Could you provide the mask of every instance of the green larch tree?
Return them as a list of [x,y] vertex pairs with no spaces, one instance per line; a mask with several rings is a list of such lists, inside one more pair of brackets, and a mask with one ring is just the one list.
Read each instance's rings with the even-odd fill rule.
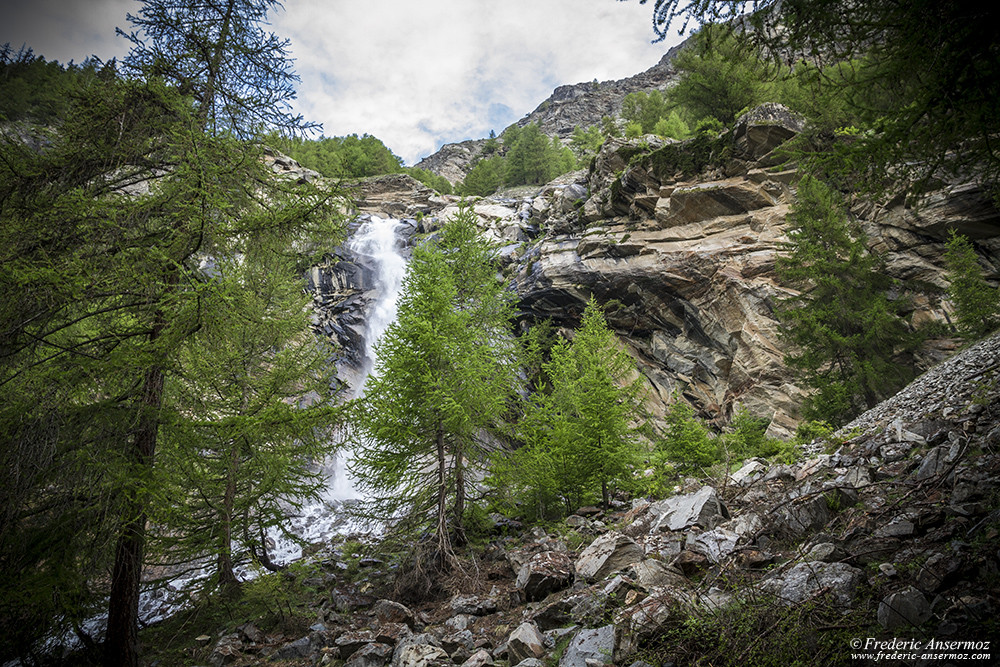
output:
[[905,357],[921,343],[921,337],[902,319],[907,304],[903,298],[890,299],[890,291],[899,287],[882,269],[881,259],[867,248],[863,233],[849,218],[838,194],[820,181],[807,175],[798,183],[796,200],[787,219],[789,225],[788,240],[777,260],[778,275],[800,291],[782,302],[777,311],[785,335],[796,349],[785,357],[789,365],[804,372],[805,383],[817,392],[810,400],[810,412],[833,423],[842,423],[890,394],[914,374]]
[[554,501],[559,501],[566,513],[573,511],[586,498],[596,496],[608,508],[613,487],[627,486],[633,474],[639,451],[637,429],[642,416],[640,398],[641,384],[632,358],[622,349],[596,301],[591,299],[586,307],[581,324],[571,342],[561,338],[551,349],[549,361],[541,365],[546,381],[533,395],[518,426],[518,433],[525,444],[513,453],[499,453],[495,456],[494,485],[508,497],[529,499],[542,517]]
[[503,417],[517,382],[517,346],[509,331],[514,295],[497,276],[494,250],[479,236],[474,212],[463,207],[437,234],[414,249],[399,302],[397,318],[377,346],[376,370],[366,386],[365,395],[354,402],[352,418],[354,457],[350,467],[360,490],[368,496],[367,514],[375,520],[388,522],[398,531],[434,526],[437,565],[448,567],[454,564],[453,544],[465,541],[463,521],[468,493],[467,467],[483,465],[483,435]]
[[967,338],[974,339],[984,336],[996,329],[1000,320],[1000,289],[991,286],[986,282],[976,251],[968,238],[951,230],[945,255],[950,296],[954,306],[959,332]]

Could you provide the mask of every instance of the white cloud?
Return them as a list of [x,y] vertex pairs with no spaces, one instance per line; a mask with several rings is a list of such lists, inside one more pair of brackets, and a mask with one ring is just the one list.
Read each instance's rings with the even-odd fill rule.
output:
[[[421,0],[286,0],[285,9],[271,19],[277,35],[290,38],[297,71],[302,78],[296,107],[307,119],[323,123],[326,136],[369,133],[379,137],[409,164],[434,151],[442,143],[484,136],[492,129],[499,130],[532,110],[558,85],[584,81],[617,79],[643,71],[657,62],[669,45],[652,43],[651,7],[634,0]],[[140,5],[132,0],[7,0],[0,22],[0,42],[26,43],[38,53],[64,62],[94,54],[106,59],[124,55],[128,44],[113,35],[115,26],[125,27],[125,11],[136,12]]]

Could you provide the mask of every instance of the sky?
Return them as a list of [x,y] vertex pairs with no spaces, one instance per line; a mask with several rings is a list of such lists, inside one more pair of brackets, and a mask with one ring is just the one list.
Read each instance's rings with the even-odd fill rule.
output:
[[[301,80],[294,106],[307,120],[322,123],[324,136],[372,133],[411,166],[446,143],[485,137],[492,130],[499,132],[534,109],[559,85],[624,78],[648,69],[680,38],[674,33],[665,41],[653,45],[652,4],[640,5],[636,0],[285,0],[283,9],[271,16],[271,31],[290,40],[295,69]],[[65,63],[95,55],[105,60],[126,55],[129,43],[115,35],[115,27],[127,28],[126,12],[138,12],[140,0],[0,0],[0,44],[31,47],[36,54]]]

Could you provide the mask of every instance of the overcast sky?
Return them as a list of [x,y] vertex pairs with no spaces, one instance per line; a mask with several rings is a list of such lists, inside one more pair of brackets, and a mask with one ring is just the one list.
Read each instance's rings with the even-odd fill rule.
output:
[[[368,133],[377,136],[409,165],[436,150],[443,143],[486,136],[492,128],[498,132],[534,109],[558,85],[626,77],[651,67],[678,38],[652,45],[651,5],[607,0],[286,0],[284,9],[272,17],[272,31],[291,40],[296,72],[302,78],[296,107],[309,120],[322,123],[325,136]],[[126,55],[128,43],[115,36],[115,26],[126,28],[125,14],[139,10],[139,0],[0,0],[0,44],[27,45],[48,59],[81,61],[91,53],[105,60]]]

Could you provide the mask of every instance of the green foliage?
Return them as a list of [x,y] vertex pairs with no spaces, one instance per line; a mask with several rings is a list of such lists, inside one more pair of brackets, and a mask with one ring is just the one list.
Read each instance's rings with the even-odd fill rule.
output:
[[667,116],[659,119],[653,127],[653,133],[663,137],[682,140],[687,138],[692,134],[688,124],[684,121],[676,110],[671,110]]
[[173,501],[154,506],[154,547],[158,558],[174,564],[214,557],[217,563],[208,582],[210,590],[217,582],[230,590],[237,586],[234,567],[263,548],[261,536],[273,529],[283,530],[288,510],[316,497],[327,480],[314,463],[328,456],[332,425],[338,420],[331,389],[335,372],[331,350],[309,331],[309,295],[304,292],[293,258],[283,254],[278,246],[266,245],[248,248],[244,255],[217,257],[214,267],[215,290],[203,296],[203,306],[213,314],[181,349],[177,378],[168,384],[166,400],[181,416],[164,429],[158,472],[164,495]]
[[773,86],[769,81],[772,77],[765,63],[760,60],[755,49],[735,38],[727,28],[710,24],[703,26],[685,49],[680,52],[673,63],[680,73],[677,84],[668,90],[668,107],[680,106],[694,119],[713,117],[727,125],[731,124],[741,110],[770,100],[774,95]]
[[951,230],[945,255],[949,293],[955,308],[955,313],[960,333],[970,339],[980,338],[995,330],[1000,322],[1000,289],[990,286],[985,280],[976,252],[968,238]]
[[695,416],[694,410],[676,394],[665,417],[665,428],[662,438],[657,444],[656,454],[659,461],[670,461],[680,468],[691,470],[708,467],[720,459],[718,443],[711,436],[708,430]]
[[599,497],[607,507],[613,487],[628,486],[637,460],[637,442],[634,424],[641,414],[639,399],[640,383],[632,378],[635,361],[619,347],[614,333],[608,328],[601,310],[593,299],[588,304],[580,327],[571,343],[560,339],[551,348],[549,361],[541,365],[548,384],[535,391],[518,426],[518,433],[526,445],[511,453],[504,452],[494,456],[492,485],[513,504],[522,504],[529,513],[538,518],[567,514],[592,498]]
[[419,181],[438,192],[442,194],[452,194],[453,188],[450,182],[444,177],[429,171],[415,167],[409,167],[404,169],[404,171]]
[[585,130],[579,127],[575,127],[570,140],[570,147],[575,153],[579,163],[584,164],[598,153],[606,138],[604,133],[599,125],[592,125]]
[[477,161],[461,183],[457,185],[456,192],[461,195],[470,196],[486,196],[495,192],[506,183],[506,162],[502,156],[495,155],[490,157]]
[[643,136],[642,124],[638,122],[629,122],[626,126],[624,134],[627,139],[635,139]]
[[65,118],[74,97],[80,93],[81,89],[97,80],[107,80],[115,76],[114,61],[105,64],[95,58],[89,58],[80,65],[71,64],[64,66],[55,61],[46,61],[44,57],[34,55],[30,49],[22,49],[15,53],[8,43],[0,47],[0,120],[11,121],[28,121],[44,125],[55,123]]
[[577,167],[577,159],[569,148],[563,146],[557,137],[550,138],[543,134],[535,122],[521,128],[514,124],[503,133],[503,153],[491,153],[489,157],[479,158],[461,184],[456,186],[456,191],[461,195],[484,196],[491,194],[504,185],[512,186],[547,183],[554,178]]
[[654,132],[655,125],[669,113],[669,108],[660,90],[653,90],[648,93],[643,91],[636,91],[625,96],[623,103],[621,115],[629,123],[637,123],[640,127],[640,134],[649,134]]
[[404,171],[401,159],[395,155],[376,137],[366,134],[360,137],[356,133],[343,137],[323,137],[313,140],[297,137],[284,138],[278,135],[268,136],[267,141],[306,167],[313,169],[330,178],[360,178]]
[[536,123],[531,123],[522,128],[513,126],[504,133],[504,140],[506,164],[505,185],[544,184],[561,174],[571,170],[576,167],[576,159],[568,148],[563,147],[556,137],[549,139],[540,129]]
[[921,344],[920,336],[910,330],[902,317],[906,304],[902,298],[889,299],[890,290],[898,288],[882,269],[881,260],[867,248],[863,234],[849,220],[838,195],[820,181],[807,175],[799,183],[796,201],[787,219],[790,224],[789,239],[777,261],[779,276],[802,291],[783,300],[777,312],[786,337],[797,349],[785,357],[788,364],[803,371],[805,383],[816,391],[807,405],[806,415],[840,425],[865,408],[870,408],[914,375],[904,356]]
[[481,437],[506,411],[509,397],[516,387],[517,357],[516,343],[507,331],[514,296],[497,276],[492,247],[479,237],[474,212],[463,207],[433,238],[415,248],[399,302],[397,320],[389,327],[377,349],[376,371],[366,388],[366,394],[352,403],[354,456],[351,466],[359,487],[371,500],[365,507],[369,517],[392,521],[397,533],[434,527],[439,565],[453,563],[452,540],[463,541],[466,492],[466,468],[482,462]]
[[[798,2],[766,2],[747,20],[753,29],[735,33],[740,40],[761,47],[768,61],[784,63],[790,54],[804,54],[831,63],[848,63],[843,69],[813,79],[831,92],[835,107],[842,107],[861,121],[845,123],[871,130],[852,142],[827,146],[812,156],[810,168],[831,177],[837,175],[852,185],[878,192],[896,188],[905,180],[925,182],[943,171],[958,175],[981,174],[984,182],[995,191],[1000,177],[1000,158],[995,149],[995,132],[1000,123],[1000,60],[996,56],[995,26],[1000,22],[1000,7],[994,4],[974,5],[953,0],[918,0],[902,3],[867,2],[860,5],[822,0],[802,0]],[[671,18],[720,23],[743,15],[747,4],[739,0],[657,0],[653,23],[662,38]]]

